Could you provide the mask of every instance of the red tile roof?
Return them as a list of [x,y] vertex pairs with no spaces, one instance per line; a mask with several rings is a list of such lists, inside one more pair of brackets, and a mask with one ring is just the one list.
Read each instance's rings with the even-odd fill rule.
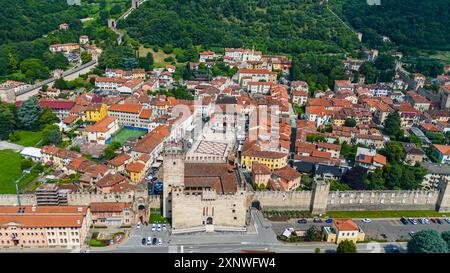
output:
[[44,107],[48,107],[52,109],[65,109],[70,110],[75,104],[76,103],[72,101],[54,100],[40,100],[39,103],[40,106],[44,108]]

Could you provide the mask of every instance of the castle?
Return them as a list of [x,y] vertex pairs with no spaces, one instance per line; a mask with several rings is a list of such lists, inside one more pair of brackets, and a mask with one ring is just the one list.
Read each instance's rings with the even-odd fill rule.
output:
[[227,163],[197,163],[187,162],[185,154],[183,150],[182,144],[172,144],[165,148],[163,168],[163,211],[164,217],[172,218],[172,227],[174,232],[185,230],[186,231],[245,231],[249,214],[248,195],[246,191],[242,188],[238,171],[236,167]]

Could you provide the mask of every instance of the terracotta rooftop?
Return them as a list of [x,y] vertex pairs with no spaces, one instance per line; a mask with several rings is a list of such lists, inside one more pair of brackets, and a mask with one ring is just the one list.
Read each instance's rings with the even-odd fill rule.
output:
[[209,188],[215,190],[219,194],[235,193],[237,190],[238,183],[236,171],[232,165],[219,163],[213,164],[191,163],[185,163],[185,187],[205,188]]
[[112,111],[129,113],[133,113],[137,114],[140,113],[143,107],[142,105],[138,104],[114,104],[109,107],[108,111]]
[[121,212],[125,209],[131,209],[131,203],[119,202],[92,202],[90,205],[90,209],[92,213],[107,212]]
[[334,221],[334,224],[339,231],[356,231],[358,230],[358,226],[350,219],[340,219]]

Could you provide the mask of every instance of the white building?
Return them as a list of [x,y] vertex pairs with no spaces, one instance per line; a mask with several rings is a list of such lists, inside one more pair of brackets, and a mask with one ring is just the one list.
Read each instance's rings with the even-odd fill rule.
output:
[[25,147],[20,153],[23,157],[32,159],[34,161],[41,161],[42,159],[41,149],[32,147]]

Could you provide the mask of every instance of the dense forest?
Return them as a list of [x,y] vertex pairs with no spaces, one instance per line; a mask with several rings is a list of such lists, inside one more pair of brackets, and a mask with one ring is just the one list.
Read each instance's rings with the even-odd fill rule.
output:
[[[80,35],[88,35],[91,40],[95,40],[97,45],[101,47],[115,43],[116,35],[113,31],[107,29],[106,24],[101,16],[97,19],[84,26],[80,19],[94,15],[90,3],[85,3],[81,6],[68,6],[65,0],[32,0],[16,1],[0,0],[0,6],[5,7],[0,14],[0,82],[7,79],[28,82],[48,78],[54,69],[67,69],[69,65],[68,61],[61,53],[55,54],[50,53],[48,49],[50,44],[78,42]],[[96,4],[103,11],[107,12],[107,16],[119,7],[118,12],[122,11],[122,6],[115,5],[106,10],[106,0]],[[67,22],[71,28],[67,31],[55,31],[62,22]]]
[[337,53],[357,47],[357,37],[347,29],[326,9],[316,1],[310,0],[159,0],[147,0],[137,11],[133,13],[124,21],[119,24],[119,28],[125,28],[130,36],[143,44],[162,46],[169,44],[183,49],[200,45],[204,48],[221,47],[253,47],[266,52],[295,54],[307,52],[330,53]]
[[80,18],[86,15],[81,9],[68,6],[66,0],[22,0],[18,1],[4,0],[0,0],[0,5],[1,9],[0,16],[0,45],[9,42],[31,41],[53,30],[58,28],[58,25],[64,22],[68,23],[73,27],[81,28]]
[[366,42],[372,46],[379,46],[383,44],[380,34],[389,37],[391,41],[400,46],[434,50],[450,50],[450,1],[446,0],[382,0],[380,5],[368,5],[366,0],[346,0],[342,8],[342,12],[350,23],[358,30],[364,33],[363,42]]

